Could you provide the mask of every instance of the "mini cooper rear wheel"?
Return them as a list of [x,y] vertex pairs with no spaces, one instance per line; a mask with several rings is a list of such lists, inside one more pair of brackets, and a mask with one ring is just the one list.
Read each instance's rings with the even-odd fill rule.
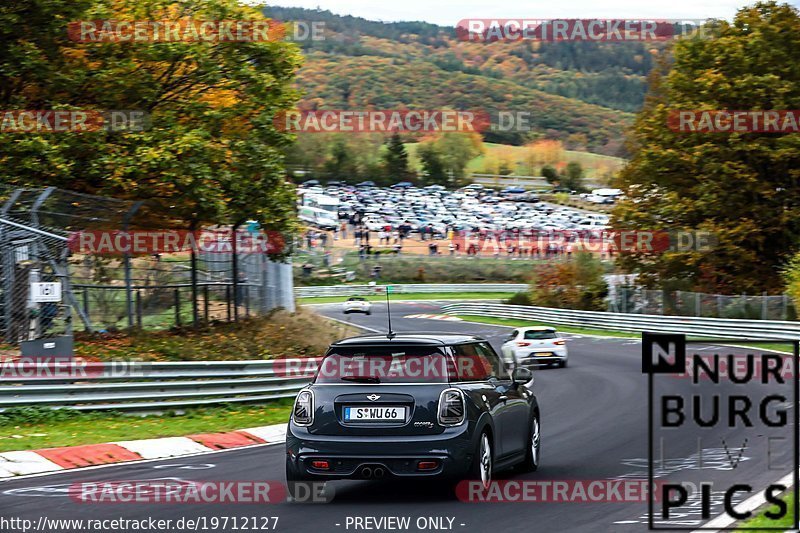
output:
[[487,433],[483,432],[478,442],[477,452],[470,469],[469,476],[469,480],[480,481],[484,489],[488,489],[491,483],[493,463],[492,456],[492,448],[491,441]]
[[538,470],[541,458],[541,431],[539,417],[538,413],[534,413],[531,422],[531,426],[529,442],[526,456],[523,462],[520,466],[520,469],[527,472],[533,472]]

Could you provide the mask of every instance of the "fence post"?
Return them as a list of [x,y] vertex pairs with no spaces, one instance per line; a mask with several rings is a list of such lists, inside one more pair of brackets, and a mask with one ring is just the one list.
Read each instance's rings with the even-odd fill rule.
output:
[[786,321],[788,318],[788,295],[783,293],[782,298],[782,320]]
[[209,290],[208,285],[204,285],[203,290],[204,296],[203,294],[204,300],[204,320],[207,325],[209,322]]
[[694,293],[695,295],[695,316],[699,316],[698,317],[702,316],[702,304],[701,293]]
[[230,285],[226,285],[225,289],[226,299],[227,317],[227,321],[230,322],[231,320],[231,287]]
[[142,304],[141,291],[137,289],[136,293],[136,318],[137,326],[140,330],[142,327]]
[[197,258],[197,253],[195,247],[192,247],[190,254],[191,270],[191,289],[192,315],[193,327],[196,328],[199,326],[199,317],[198,298],[199,300],[198,285]]
[[[129,328],[134,328],[134,314],[133,285],[131,271],[131,255],[127,250],[123,257],[126,304],[126,312]],[[129,224],[132,218],[142,205],[144,201],[138,201],[133,204],[123,218],[122,223],[122,228],[123,232],[127,232]],[[88,312],[85,314],[88,316]]]
[[239,273],[238,250],[238,230],[240,223],[238,222],[233,225],[231,237],[232,251],[232,259],[231,263],[232,273],[232,278],[234,298],[234,320],[238,322],[239,314],[238,307],[240,303]]
[[722,314],[723,305],[722,304],[722,295],[717,295],[717,318],[721,318]]
[[180,296],[179,289],[177,287],[174,291],[174,295],[175,317],[175,322],[177,327],[181,327],[180,306]]
[[[84,288],[82,292],[82,295],[84,315],[89,318],[89,306],[88,289]],[[85,331],[89,331],[89,327],[85,327]]]
[[762,320],[767,320],[768,310],[768,297],[766,292],[765,290],[762,294]]

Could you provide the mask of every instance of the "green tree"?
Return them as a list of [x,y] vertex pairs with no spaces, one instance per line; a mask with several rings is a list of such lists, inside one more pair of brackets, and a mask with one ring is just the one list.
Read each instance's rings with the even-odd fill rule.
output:
[[469,162],[482,152],[480,136],[476,134],[458,133],[447,132],[441,135],[435,142],[437,149],[440,154],[442,164],[446,173],[451,177],[452,185],[457,185],[464,182],[465,178],[465,170]]
[[800,17],[796,8],[767,1],[740,10],[732,23],[715,22],[705,38],[678,40],[671,62],[663,61],[650,77],[649,95],[632,131],[630,164],[621,172],[619,183],[627,198],[617,206],[612,224],[616,227],[649,230],[703,230],[711,233],[717,242],[714,248],[626,253],[618,257],[623,269],[639,271],[641,281],[650,285],[676,284],[702,291],[732,293],[782,290],[781,268],[797,250],[800,239],[800,135],[749,133],[676,133],[667,126],[669,113],[684,110],[787,110],[800,108]]
[[408,161],[408,155],[402,140],[398,133],[394,133],[388,140],[382,157],[383,171],[388,180],[394,182],[404,181],[409,178],[411,174],[409,170]]
[[358,177],[358,174],[354,155],[343,137],[340,136],[335,139],[331,148],[331,154],[324,164],[324,169],[328,178],[332,180],[342,180],[352,182]]
[[559,182],[561,178],[560,177],[558,172],[553,166],[549,165],[544,165],[541,169],[541,175],[546,179],[548,183],[553,184]]
[[439,153],[433,143],[429,142],[423,142],[418,147],[417,154],[420,160],[424,175],[423,182],[427,185],[442,185],[447,186],[449,183],[449,178],[446,172]]
[[574,161],[567,164],[564,175],[561,179],[561,182],[563,186],[571,190],[581,192],[585,190],[583,182],[584,176],[584,172],[580,163]]

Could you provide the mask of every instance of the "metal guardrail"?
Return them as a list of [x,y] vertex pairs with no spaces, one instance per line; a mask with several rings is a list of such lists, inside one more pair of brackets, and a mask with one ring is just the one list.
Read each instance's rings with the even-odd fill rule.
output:
[[546,322],[563,325],[631,332],[649,331],[667,333],[682,333],[695,336],[716,337],[739,339],[777,339],[796,340],[800,339],[800,322],[729,319],[615,313],[484,303],[465,303],[446,304],[442,308],[447,315],[478,315],[490,317],[529,320],[537,322]]
[[[525,284],[499,283],[492,284],[392,284],[392,294],[425,293],[459,293],[466,292],[475,293],[504,292],[513,293],[527,290],[529,286]],[[385,285],[333,285],[329,286],[308,286],[295,288],[296,296],[302,298],[332,296],[346,296],[380,294],[384,294]]]
[[299,364],[294,366],[281,364],[276,372],[275,361],[160,362],[152,363],[66,363],[16,366],[12,363],[5,363],[0,374],[0,411],[23,406],[40,406],[81,410],[153,411],[219,404],[254,402],[294,397],[299,390],[311,380],[307,375],[299,376],[294,369],[301,365],[304,371],[310,368]]

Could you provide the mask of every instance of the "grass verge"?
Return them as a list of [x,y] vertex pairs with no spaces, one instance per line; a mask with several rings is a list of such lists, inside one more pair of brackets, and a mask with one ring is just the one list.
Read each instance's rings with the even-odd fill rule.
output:
[[[471,315],[456,315],[460,318],[467,321],[483,323],[487,324],[514,327],[537,326],[553,326],[553,324],[519,319],[511,319],[490,317]],[[628,332],[595,329],[566,326],[557,326],[558,331],[565,333],[614,337],[636,338],[640,338],[639,334]]]
[[753,528],[777,528],[788,529],[793,526],[793,522],[795,510],[794,507],[793,494],[789,493],[784,499],[787,504],[788,509],[786,514],[783,518],[776,520],[771,519],[765,516],[767,511],[777,512],[779,507],[773,506],[764,510],[759,515],[743,523],[741,528],[736,530],[739,533],[754,533],[759,530]]
[[103,443],[116,441],[181,436],[199,433],[218,432],[287,422],[292,404],[291,398],[257,406],[228,406],[192,409],[158,415],[138,416],[119,413],[103,412],[82,413],[78,411],[60,410],[51,410],[44,408],[14,408],[0,414],[0,452]]
[[[407,300],[436,300],[459,299],[504,299],[509,298],[515,294],[512,292],[465,292],[461,293],[400,293],[390,294],[390,300],[394,301]],[[315,297],[303,298],[297,299],[301,303],[311,304],[322,303],[340,303],[346,300],[349,296],[335,296],[331,297]],[[373,303],[385,302],[385,295],[372,295],[366,298]]]
[[164,331],[138,331],[109,334],[76,335],[76,355],[92,360],[108,361],[112,360],[121,361],[131,360],[142,361],[192,361],[270,359],[278,356],[305,357],[321,355],[331,343],[339,339],[361,333],[359,329],[325,319],[312,311],[300,308],[296,313],[277,311],[265,316],[246,319],[231,323],[218,323],[196,330],[190,328]]

